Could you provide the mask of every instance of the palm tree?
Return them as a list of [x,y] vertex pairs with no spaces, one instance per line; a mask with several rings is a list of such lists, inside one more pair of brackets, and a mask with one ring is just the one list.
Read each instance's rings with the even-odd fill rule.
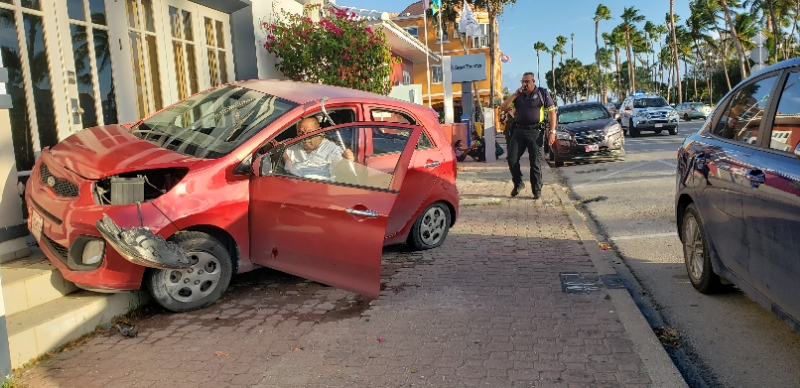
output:
[[[702,55],[700,51],[701,45],[701,41],[712,45],[713,39],[706,33],[707,29],[706,26],[712,25],[714,16],[707,5],[708,0],[693,0],[690,3],[691,16],[686,20],[689,34],[694,43],[696,55],[696,61],[702,61],[710,96],[713,104],[713,90],[707,57]],[[695,94],[697,90],[695,77]]]
[[548,52],[548,48],[547,47],[543,42],[539,41],[537,41],[534,45],[534,50],[536,51],[537,61],[537,80],[541,80],[540,67],[540,51],[547,52]]
[[558,48],[557,53],[561,54],[560,55],[560,61],[559,59],[560,64],[563,63],[563,54],[567,53],[563,50],[567,42],[567,38],[562,35],[560,35],[556,37],[557,44],[556,47]]
[[[601,48],[597,54],[597,58],[599,66],[599,69],[610,68],[613,61],[612,60],[613,50],[606,48]],[[607,101],[607,86],[606,77],[603,76],[602,70],[598,70],[598,77],[600,78],[600,82],[597,87],[601,96],[601,101]]]
[[563,51],[559,44],[557,44],[547,51],[551,56],[551,72],[552,84],[548,83],[551,87],[553,95],[556,95],[557,92],[556,87],[556,71],[554,66],[555,56],[558,53]]
[[[599,23],[602,20],[609,20],[612,18],[611,14],[611,10],[606,6],[602,4],[599,4],[596,10],[594,18],[595,26],[596,59],[597,68],[598,72],[598,89],[602,83],[602,70],[601,72],[599,53],[600,50],[598,41]],[[605,94],[603,94],[601,98],[601,102],[605,102]]]
[[634,7],[626,7],[621,17],[623,21],[622,25],[624,25],[626,42],[626,52],[628,60],[629,76],[629,83],[630,91],[632,92],[636,90],[635,79],[635,62],[631,52],[631,29],[635,28],[634,23],[638,23],[646,19],[644,16],[640,15],[638,10]]
[[616,70],[617,92],[618,101],[622,101],[625,95],[621,85],[621,71],[620,52],[620,48],[624,46],[624,34],[616,28],[615,30],[610,33],[603,33],[602,36],[607,45],[611,46],[613,49],[615,57]]
[[[727,23],[732,36],[736,37],[740,36],[738,35],[735,24],[731,17],[731,13],[729,5],[738,6],[738,0],[720,0],[725,19]],[[739,62],[741,74],[743,80],[747,75],[745,64],[744,50],[738,38],[733,40]],[[675,0],[670,0],[671,4]]]
[[680,70],[678,64],[677,37],[675,25],[674,0],[670,0],[670,10],[669,14],[670,32],[672,35],[672,49],[673,55],[674,67],[677,73],[678,87],[678,102],[682,103],[682,97]]
[[[655,55],[655,50],[651,46],[652,40],[654,39],[656,24],[648,20],[645,24],[643,29],[645,34],[645,41],[647,48],[647,60],[646,67],[650,76],[647,80],[652,81],[652,76],[650,62],[650,53],[654,53],[652,54]],[[655,59],[653,59],[652,65],[655,66]]]

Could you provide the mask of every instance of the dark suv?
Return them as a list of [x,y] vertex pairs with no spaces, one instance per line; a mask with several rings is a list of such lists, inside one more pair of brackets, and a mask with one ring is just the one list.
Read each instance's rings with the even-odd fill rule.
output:
[[683,243],[685,262],[691,283],[701,293],[710,293],[719,290],[724,279],[736,285],[754,299],[791,325],[796,331],[800,331],[800,239],[800,115],[800,59],[792,59],[771,66],[749,77],[734,88],[717,106],[699,132],[688,137],[678,153],[676,215],[679,235]]
[[557,141],[551,148],[550,157],[555,166],[562,166],[565,161],[572,161],[601,158],[623,159],[625,154],[624,145],[625,141],[621,126],[612,117],[606,108],[600,102],[586,102],[565,105],[558,108]]

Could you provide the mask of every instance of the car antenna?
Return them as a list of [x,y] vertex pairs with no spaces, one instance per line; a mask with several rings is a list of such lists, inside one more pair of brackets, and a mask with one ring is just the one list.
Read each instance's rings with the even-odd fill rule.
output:
[[[336,124],[329,115],[327,111],[324,103],[330,99],[326,95],[320,99],[321,110],[324,115],[331,124],[333,126],[337,125]],[[340,133],[339,130],[335,130],[338,140],[342,147],[342,148],[346,150],[346,146]],[[350,163],[351,171],[357,178],[357,173],[356,173],[354,165]]]

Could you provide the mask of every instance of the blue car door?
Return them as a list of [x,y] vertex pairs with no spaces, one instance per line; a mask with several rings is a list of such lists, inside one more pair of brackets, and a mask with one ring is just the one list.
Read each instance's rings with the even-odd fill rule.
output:
[[746,173],[749,183],[743,199],[743,208],[746,221],[750,255],[750,272],[753,286],[773,302],[773,313],[785,317],[786,312],[793,317],[800,330],[800,298],[798,291],[800,284],[800,202],[800,148],[800,71],[788,73],[780,82],[780,98],[776,104],[775,116],[765,121],[767,127],[757,143],[763,147],[750,158],[751,167]]
[[748,249],[747,236],[747,226],[743,211],[743,196],[746,190],[750,190],[750,182],[747,176],[752,156],[756,151],[757,147],[750,138],[759,131],[770,94],[777,75],[771,75],[753,80],[733,91],[720,106],[722,113],[715,118],[712,128],[704,134],[703,141],[696,142],[692,147],[695,154],[694,166],[700,179],[695,188],[707,235],[722,264],[744,281],[750,283],[749,269],[751,265]]

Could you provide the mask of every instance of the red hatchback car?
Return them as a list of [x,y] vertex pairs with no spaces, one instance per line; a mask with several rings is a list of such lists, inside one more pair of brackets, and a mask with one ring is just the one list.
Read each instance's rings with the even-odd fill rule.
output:
[[[24,194],[29,208],[29,228],[48,257],[70,281],[85,289],[106,292],[147,288],[159,305],[176,312],[203,308],[215,302],[226,289],[233,274],[264,266],[376,298],[379,291],[382,246],[406,242],[418,250],[441,246],[458,214],[455,155],[431,108],[359,91],[322,85],[270,80],[252,80],[223,85],[182,100],[132,125],[111,125],[86,129],[41,152]],[[191,260],[190,269],[145,268],[107,243],[96,224],[106,215],[122,228],[144,227],[175,245]],[[310,143],[327,152],[336,166],[303,155]],[[311,117],[318,131],[297,133],[300,122]],[[291,157],[295,151],[306,165]]]

